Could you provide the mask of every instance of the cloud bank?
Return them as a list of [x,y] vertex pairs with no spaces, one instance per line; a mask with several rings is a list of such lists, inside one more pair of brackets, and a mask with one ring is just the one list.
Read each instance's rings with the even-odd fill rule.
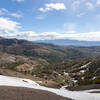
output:
[[[100,41],[100,32],[88,32],[84,33],[70,32],[72,33],[68,32],[64,33],[50,32],[45,32],[39,33],[31,31],[20,31],[21,26],[22,27],[20,23],[7,18],[1,17],[0,18],[0,36],[8,38],[11,38],[24,39],[31,41],[42,40],[47,40],[62,39],[69,39],[73,40],[86,41]],[[75,27],[70,27],[73,28]],[[66,25],[68,25],[67,23]]]
[[74,34],[70,33],[65,33],[65,34],[54,32],[48,32],[38,33],[40,34],[33,32],[30,31],[26,32],[21,32],[17,35],[16,33],[16,37],[20,39],[24,39],[22,38],[33,41],[38,40],[47,40],[62,39],[68,39],[72,40],[87,41],[100,41],[100,32],[95,32],[81,33],[72,33]]

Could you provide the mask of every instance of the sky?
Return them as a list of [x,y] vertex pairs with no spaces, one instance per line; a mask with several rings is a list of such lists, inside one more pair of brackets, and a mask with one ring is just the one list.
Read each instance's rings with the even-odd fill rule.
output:
[[43,40],[62,39],[67,39],[83,41],[100,41],[100,0],[0,0],[0,36],[6,37],[9,38],[13,38],[24,39],[32,41],[39,40]]

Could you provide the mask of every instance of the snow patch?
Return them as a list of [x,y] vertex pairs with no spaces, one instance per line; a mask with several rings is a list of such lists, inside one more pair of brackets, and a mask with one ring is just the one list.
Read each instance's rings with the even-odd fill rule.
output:
[[81,73],[85,73],[85,70],[80,70]]

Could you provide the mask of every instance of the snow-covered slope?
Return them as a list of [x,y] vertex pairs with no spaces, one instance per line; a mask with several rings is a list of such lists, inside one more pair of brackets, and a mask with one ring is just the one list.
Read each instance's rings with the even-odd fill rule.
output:
[[71,98],[75,100],[100,100],[100,94],[93,93],[89,93],[86,91],[87,92],[83,91],[84,92],[80,91],[78,92],[74,91],[74,92],[63,89],[59,89],[49,88],[42,86],[41,86],[35,82],[31,80],[27,79],[25,79],[13,77],[4,76],[0,75],[0,85],[3,86],[10,86],[25,87],[37,89],[49,91],[61,96]]

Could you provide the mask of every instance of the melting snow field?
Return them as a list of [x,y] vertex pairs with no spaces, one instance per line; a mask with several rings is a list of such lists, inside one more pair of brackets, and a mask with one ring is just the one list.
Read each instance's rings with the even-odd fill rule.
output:
[[[3,86],[10,86],[25,87],[37,89],[49,91],[58,95],[65,97],[71,98],[75,100],[100,100],[100,94],[92,93],[87,93],[94,90],[80,91],[76,92],[78,91],[70,91],[66,90],[63,88],[59,89],[49,88],[42,86],[41,86],[35,82],[31,80],[27,79],[18,78],[14,77],[4,76],[0,75],[0,85]],[[95,91],[97,91],[96,89]]]

